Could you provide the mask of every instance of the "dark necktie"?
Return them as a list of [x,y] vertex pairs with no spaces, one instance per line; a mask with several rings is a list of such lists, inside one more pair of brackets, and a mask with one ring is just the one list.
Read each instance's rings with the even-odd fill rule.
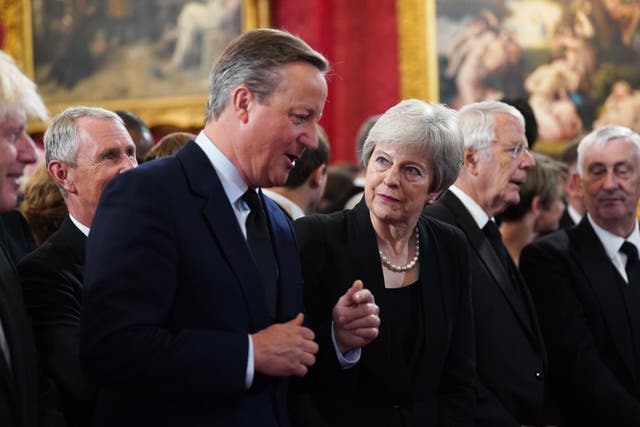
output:
[[634,345],[636,368],[636,378],[640,377],[640,261],[637,247],[632,243],[625,241],[619,250],[627,255],[627,260],[625,266],[628,284],[622,286],[622,292],[624,299],[630,324]]
[[626,275],[627,273],[628,283],[636,286],[640,286],[640,261],[638,253],[638,250],[635,245],[625,240],[619,251],[627,255],[627,259],[625,267]]
[[259,196],[254,190],[249,189],[243,194],[242,198],[250,208],[250,212],[246,220],[247,241],[255,262],[260,274],[265,292],[267,310],[272,319],[276,319],[277,303],[277,265],[270,239],[266,215]]
[[517,268],[502,241],[501,234],[497,226],[494,221],[489,220],[482,230],[485,235],[490,242],[504,269],[510,279],[511,285],[518,299],[517,303],[524,312],[524,297],[522,292]]
[[504,267],[507,272],[511,274],[510,268],[511,264],[510,260],[510,256],[503,243],[502,244],[501,234],[497,226],[494,221],[490,220],[486,224],[486,225],[481,229],[491,244],[496,254],[499,258],[501,263]]

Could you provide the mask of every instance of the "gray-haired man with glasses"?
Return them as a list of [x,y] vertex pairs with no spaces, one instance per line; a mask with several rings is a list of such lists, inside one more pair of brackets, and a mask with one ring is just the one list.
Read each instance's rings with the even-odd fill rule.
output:
[[527,170],[535,164],[526,140],[524,118],[516,108],[502,102],[479,102],[461,108],[459,119],[464,138],[465,153],[463,169],[455,184],[434,204],[424,209],[427,214],[459,227],[465,234],[471,249],[469,253],[471,268],[478,382],[476,420],[476,426],[541,426],[553,424],[545,400],[546,354],[536,315],[530,295],[517,269],[501,241],[500,234],[492,218],[510,205],[519,203],[519,189],[525,179]]

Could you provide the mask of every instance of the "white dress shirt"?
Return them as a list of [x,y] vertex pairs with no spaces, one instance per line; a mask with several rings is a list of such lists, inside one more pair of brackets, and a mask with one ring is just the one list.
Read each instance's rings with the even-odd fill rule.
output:
[[619,236],[615,235],[596,224],[591,217],[588,213],[587,217],[596,234],[600,240],[609,258],[616,269],[628,284],[628,279],[625,268],[627,257],[624,253],[620,252],[620,248],[625,240],[633,244],[640,250],[640,234],[637,220],[635,223],[634,229],[626,239]]

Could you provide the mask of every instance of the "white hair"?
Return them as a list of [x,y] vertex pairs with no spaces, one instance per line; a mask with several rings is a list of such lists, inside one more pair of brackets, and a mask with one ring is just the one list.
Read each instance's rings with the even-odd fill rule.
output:
[[16,109],[23,110],[28,117],[44,120],[48,119],[48,112],[40,96],[37,91],[35,83],[25,76],[10,56],[4,52],[0,50],[0,120],[4,119],[9,112]]

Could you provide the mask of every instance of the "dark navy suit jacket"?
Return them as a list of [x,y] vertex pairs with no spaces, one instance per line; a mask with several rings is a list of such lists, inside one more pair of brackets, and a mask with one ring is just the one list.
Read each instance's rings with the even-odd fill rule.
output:
[[[100,387],[95,417],[97,425],[212,426],[288,426],[285,407],[286,379],[256,375],[250,390],[245,389],[249,335],[270,325],[260,278],[235,215],[212,165],[202,150],[192,140],[175,156],[159,159],[122,174],[109,183],[102,196],[87,244],[84,297],[81,318],[81,355],[88,374]],[[302,310],[302,281],[292,225],[276,204],[265,198],[279,274],[278,322],[289,320]]]

